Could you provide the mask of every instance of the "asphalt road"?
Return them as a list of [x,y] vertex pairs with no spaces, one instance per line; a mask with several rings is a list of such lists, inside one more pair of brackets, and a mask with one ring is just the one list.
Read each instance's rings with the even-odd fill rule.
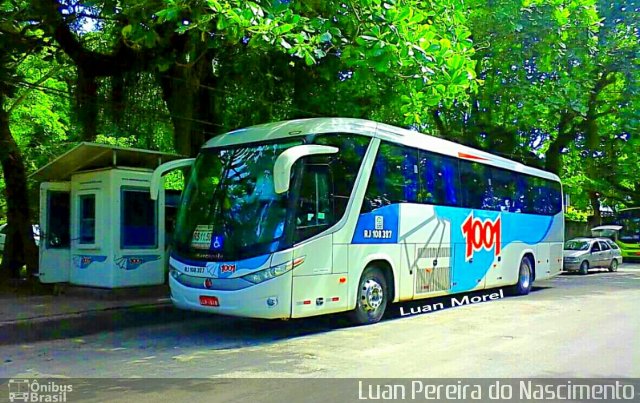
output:
[[[564,274],[548,281],[538,282],[530,295],[446,308],[422,314],[401,316],[401,312],[440,302],[448,305],[450,297],[389,306],[387,316],[380,324],[351,328],[341,315],[294,321],[260,321],[213,316],[185,323],[158,325],[82,338],[0,347],[0,377],[197,378],[320,378],[555,377],[640,377],[640,265],[623,265],[617,273],[591,271],[590,275]],[[488,291],[468,296],[485,296]]]

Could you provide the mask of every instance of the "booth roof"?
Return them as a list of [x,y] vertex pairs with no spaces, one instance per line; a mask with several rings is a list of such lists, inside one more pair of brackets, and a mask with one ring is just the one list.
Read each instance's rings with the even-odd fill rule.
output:
[[72,174],[83,171],[113,167],[153,169],[163,163],[185,157],[179,155],[141,149],[119,147],[102,144],[83,142],[57,158],[29,176],[38,181],[69,180]]

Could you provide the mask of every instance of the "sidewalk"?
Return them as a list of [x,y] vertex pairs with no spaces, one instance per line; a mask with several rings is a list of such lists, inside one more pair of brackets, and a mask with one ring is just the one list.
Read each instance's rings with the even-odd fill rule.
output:
[[26,296],[0,295],[0,345],[14,344],[79,336],[134,327],[185,320],[199,316],[197,314],[178,310],[173,307],[168,297],[170,293],[167,286],[113,290],[107,290],[76,287],[67,287],[62,295]]

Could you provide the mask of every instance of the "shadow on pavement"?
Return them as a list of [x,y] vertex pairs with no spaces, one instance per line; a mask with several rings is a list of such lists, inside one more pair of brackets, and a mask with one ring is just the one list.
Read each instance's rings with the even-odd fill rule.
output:
[[[355,327],[344,313],[309,318],[286,320],[264,320],[230,317],[218,315],[209,315],[166,329],[149,328],[135,332],[147,342],[152,344],[147,347],[153,347],[154,343],[184,343],[191,346],[196,345],[216,350],[233,349],[251,347],[284,339],[291,339],[308,335]],[[401,319],[418,314],[431,313],[454,308],[462,308],[468,305],[491,302],[510,297],[503,289],[500,297],[500,289],[488,290],[392,304],[387,306],[387,310],[382,322]],[[535,286],[531,292],[536,293],[551,287]],[[490,300],[489,295],[493,295],[494,299]]]

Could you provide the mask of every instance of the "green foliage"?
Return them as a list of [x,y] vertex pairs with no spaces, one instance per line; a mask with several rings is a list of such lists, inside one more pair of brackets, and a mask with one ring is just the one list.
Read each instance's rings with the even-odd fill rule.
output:
[[[465,103],[470,93],[477,89],[473,44],[470,38],[471,33],[466,25],[467,12],[463,5],[442,1],[417,1],[413,0],[381,2],[362,1],[340,2],[297,2],[285,3],[269,1],[256,2],[213,0],[196,2],[183,0],[166,2],[146,2],[140,7],[123,8],[131,23],[122,29],[123,38],[134,48],[164,49],[171,38],[170,31],[186,36],[188,40],[179,52],[165,53],[158,58],[158,69],[164,73],[177,63],[191,65],[215,51],[236,51],[263,54],[278,52],[291,56],[288,64],[319,65],[325,59],[338,57],[341,68],[352,73],[350,79],[358,85],[392,83],[395,97],[392,101],[396,113],[402,113],[404,124],[420,123],[428,118],[429,110],[439,105],[450,106],[455,102]],[[283,57],[278,63],[287,63]],[[220,61],[214,56],[212,62]]]
[[582,222],[587,222],[588,217],[592,214],[591,213],[587,211],[582,211],[575,208],[571,206],[570,206],[566,208],[565,215],[565,220],[567,221]]
[[[598,0],[527,0],[516,2],[505,0],[491,3],[479,2],[469,19],[476,46],[478,76],[485,81],[473,103],[476,108],[446,111],[452,131],[463,132],[463,140],[486,148],[492,152],[520,159],[531,164],[544,161],[549,169],[557,169],[573,199],[585,207],[589,205],[589,192],[596,192],[607,205],[640,203],[636,187],[638,145],[633,142],[638,133],[638,115],[638,94],[639,70],[634,65],[640,55],[640,45],[637,34],[640,24],[632,3],[625,7]],[[556,166],[552,161],[560,152],[562,165]]]
[[175,190],[181,191],[185,185],[185,177],[182,171],[177,170],[168,173],[164,178],[164,189]]

